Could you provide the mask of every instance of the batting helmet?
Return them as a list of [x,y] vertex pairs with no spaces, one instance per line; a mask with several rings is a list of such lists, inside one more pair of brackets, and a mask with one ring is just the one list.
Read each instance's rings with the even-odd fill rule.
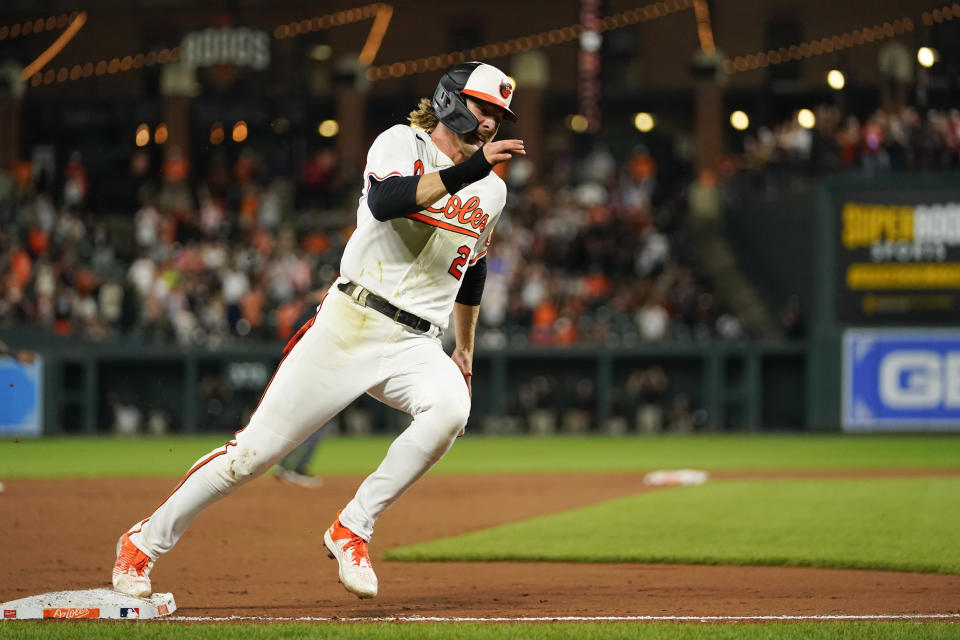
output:
[[467,106],[465,96],[491,103],[504,109],[506,120],[517,121],[516,116],[510,109],[514,88],[512,83],[502,71],[488,64],[472,61],[456,65],[447,70],[438,83],[432,101],[433,108],[440,121],[449,128],[460,135],[465,135],[475,131],[479,123],[477,119]]

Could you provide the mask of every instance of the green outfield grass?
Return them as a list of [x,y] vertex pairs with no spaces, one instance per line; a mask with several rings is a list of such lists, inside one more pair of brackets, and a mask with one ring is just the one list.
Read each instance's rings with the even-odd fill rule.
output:
[[960,574],[960,548],[956,543],[956,533],[960,528],[960,478],[902,478],[861,480],[815,480],[720,481],[696,487],[675,488],[631,496],[557,514],[388,551],[386,559],[414,561],[463,560],[621,562],[801,566],[900,570]]
[[[711,481],[702,487],[665,489],[446,540],[390,551],[388,557],[438,559],[446,552],[479,559],[510,535],[513,549],[531,559],[559,553],[564,560],[609,561],[613,560],[877,567],[960,573],[960,554],[951,543],[960,527],[960,478],[917,478],[877,479]],[[467,437],[460,440],[433,473],[529,473],[643,471],[666,468],[696,468],[714,471],[881,469],[960,469],[960,436],[917,436],[769,435],[641,438],[507,438]],[[325,623],[186,624],[163,622],[0,622],[0,638],[105,640],[135,636],[147,640],[199,640],[228,637],[240,640],[320,638],[390,640],[449,638],[460,640],[514,638],[553,640],[559,638],[681,640],[797,640],[810,638],[900,640],[960,638],[960,623],[952,622],[761,622],[746,624],[634,623],[485,624],[479,623]],[[115,476],[178,476],[207,452],[223,444],[230,436],[123,439],[117,438],[54,438],[24,441],[0,440],[0,479]],[[326,476],[368,474],[380,461],[392,438],[330,438],[315,458],[311,469]]]
[[89,623],[85,622],[0,623],[0,635],[26,640],[120,640],[135,636],[140,640],[202,640],[225,638],[236,640],[288,640],[313,639],[362,640],[489,640],[505,638],[522,638],[526,640],[558,640],[568,638],[588,640],[623,640],[641,638],[645,640],[807,640],[811,638],[838,640],[939,640],[960,638],[960,624],[892,622],[800,623],[769,623],[742,625],[723,625],[660,623],[616,623],[506,624],[449,623],[439,624],[304,624],[213,625],[209,624],[180,625],[162,622]]
[[[903,436],[767,435],[761,436],[634,437],[571,437],[537,438],[468,436],[460,439],[432,473],[521,473],[641,471],[666,468],[697,468],[712,471],[745,470],[916,469],[960,469],[960,435]],[[49,438],[34,440],[0,440],[0,479],[37,477],[178,476],[209,451],[224,444],[230,435],[194,437],[92,438]],[[329,438],[314,458],[311,469],[322,476],[369,474],[380,462],[392,438],[388,437],[349,438]]]

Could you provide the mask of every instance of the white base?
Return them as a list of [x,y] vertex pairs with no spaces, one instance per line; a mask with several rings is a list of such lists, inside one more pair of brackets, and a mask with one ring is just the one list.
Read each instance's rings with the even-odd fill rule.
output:
[[680,470],[660,470],[647,473],[644,477],[643,481],[645,485],[654,486],[692,486],[704,484],[707,480],[709,476],[708,472],[699,470],[682,469]]
[[58,618],[79,619],[83,618],[98,619],[151,619],[167,615],[176,610],[176,604],[172,593],[155,593],[146,598],[138,598],[126,595],[110,589],[95,589],[52,592],[20,599],[0,604],[0,613],[2,621],[29,619]]

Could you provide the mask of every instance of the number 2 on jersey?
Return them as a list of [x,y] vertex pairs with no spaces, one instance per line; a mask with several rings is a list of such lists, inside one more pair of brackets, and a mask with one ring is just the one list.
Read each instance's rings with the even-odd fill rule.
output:
[[463,245],[457,249],[458,255],[452,262],[447,272],[459,281],[463,275],[463,266],[467,263],[470,253],[470,249],[467,245]]

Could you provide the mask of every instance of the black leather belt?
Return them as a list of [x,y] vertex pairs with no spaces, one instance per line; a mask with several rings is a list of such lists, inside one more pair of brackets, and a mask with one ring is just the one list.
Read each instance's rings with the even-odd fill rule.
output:
[[415,315],[398,308],[381,297],[354,283],[342,282],[337,285],[338,289],[342,291],[361,304],[375,310],[391,319],[419,332],[427,332],[434,326],[430,322]]

